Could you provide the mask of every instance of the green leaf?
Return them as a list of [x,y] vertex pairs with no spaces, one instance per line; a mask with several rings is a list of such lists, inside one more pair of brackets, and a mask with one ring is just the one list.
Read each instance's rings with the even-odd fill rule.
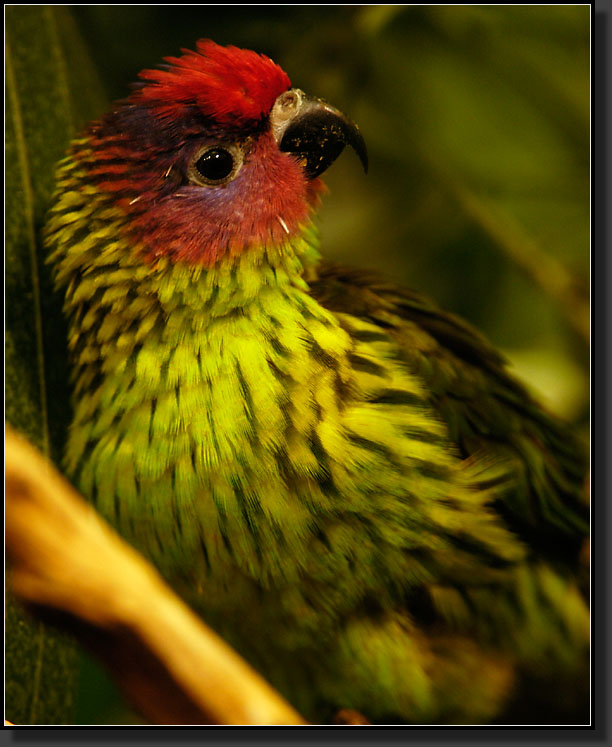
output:
[[[54,182],[54,169],[72,137],[84,123],[104,110],[104,99],[88,55],[66,6],[10,6],[6,7],[6,171],[5,382],[6,420],[46,454],[59,463],[69,412],[65,333],[59,300],[54,296],[49,270],[46,265],[40,235]],[[69,640],[28,617],[10,597],[7,601],[6,634],[6,718],[18,724],[69,724],[74,704],[78,661],[76,652]]]

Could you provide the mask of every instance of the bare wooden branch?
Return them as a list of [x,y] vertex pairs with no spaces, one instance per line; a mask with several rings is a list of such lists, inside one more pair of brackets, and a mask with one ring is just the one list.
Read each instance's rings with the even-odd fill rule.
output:
[[36,610],[49,612],[101,658],[132,702],[150,722],[171,724],[304,725],[303,719],[270,686],[171,591],[156,572],[135,550],[126,544],[76,492],[44,457],[8,427],[5,434],[6,544],[10,564],[9,583],[14,593]]

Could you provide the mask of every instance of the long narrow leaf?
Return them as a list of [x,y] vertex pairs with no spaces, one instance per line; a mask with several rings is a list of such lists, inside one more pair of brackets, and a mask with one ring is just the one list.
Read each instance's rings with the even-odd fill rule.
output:
[[[104,101],[99,84],[73,20],[65,6],[10,6],[6,7],[6,182],[5,375],[6,420],[57,462],[61,456],[63,437],[69,414],[67,369],[65,361],[65,336],[59,302],[53,293],[49,271],[45,263],[40,236],[53,185],[54,165],[63,154],[71,136],[87,120],[103,111]],[[16,724],[57,724],[70,722],[75,696],[77,657],[71,645],[39,623],[32,621],[8,598],[6,614],[6,717]]]

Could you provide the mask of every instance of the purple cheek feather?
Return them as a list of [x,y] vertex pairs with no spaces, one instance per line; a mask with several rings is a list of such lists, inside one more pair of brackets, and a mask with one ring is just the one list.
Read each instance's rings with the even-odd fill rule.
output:
[[[224,256],[236,254],[253,246],[282,243],[299,229],[316,203],[322,187],[320,180],[309,181],[295,158],[279,151],[271,133],[264,133],[254,141],[237,175],[231,182],[221,186],[178,185],[169,194],[163,183],[129,201],[122,201],[122,207],[133,215],[131,223],[133,235],[145,245],[149,259],[167,256],[174,260],[210,266]],[[173,178],[172,170],[184,169],[184,165],[174,166],[163,175],[167,181]]]

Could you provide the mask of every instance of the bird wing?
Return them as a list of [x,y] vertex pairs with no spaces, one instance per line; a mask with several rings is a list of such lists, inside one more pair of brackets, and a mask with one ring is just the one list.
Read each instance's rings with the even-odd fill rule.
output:
[[588,502],[585,496],[586,450],[567,426],[545,411],[507,370],[504,359],[479,332],[462,319],[442,310],[426,297],[383,280],[376,274],[323,263],[318,269],[318,277],[310,284],[312,296],[333,312],[356,316],[375,324],[396,343],[402,360],[425,384],[433,408],[447,425],[450,436],[465,459],[473,456],[497,458],[513,472],[515,489],[504,493],[495,506],[506,522],[526,543],[551,560],[574,562],[588,531]]

